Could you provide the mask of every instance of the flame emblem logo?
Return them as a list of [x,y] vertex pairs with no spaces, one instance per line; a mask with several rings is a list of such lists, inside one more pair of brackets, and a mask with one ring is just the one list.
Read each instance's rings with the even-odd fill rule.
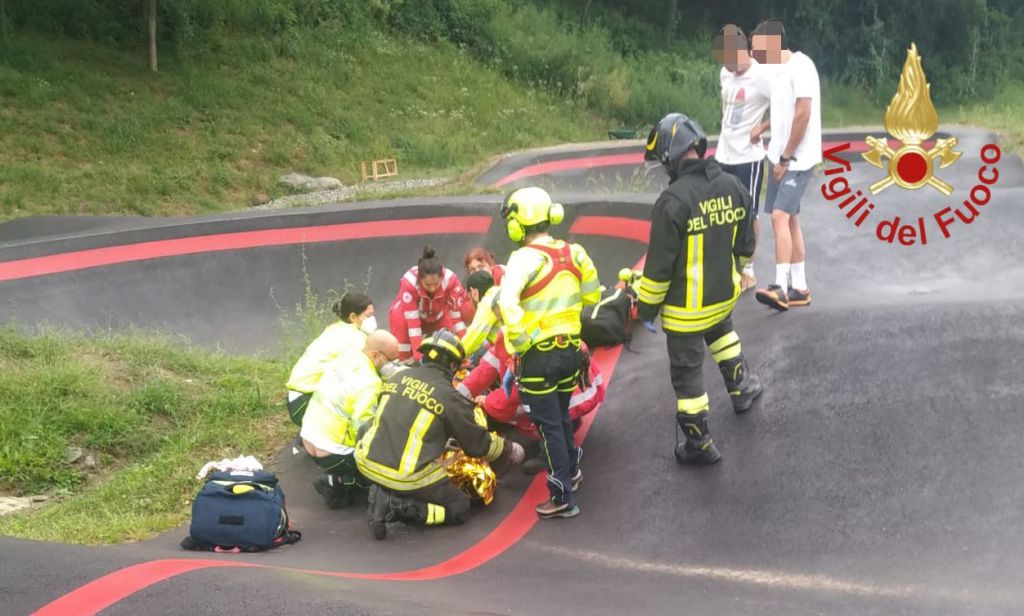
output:
[[[926,150],[920,145],[937,131],[938,116],[930,97],[930,86],[927,82],[916,46],[912,42],[903,68],[897,92],[888,107],[884,119],[884,125],[887,132],[904,144],[897,150],[893,150],[886,140],[868,136],[865,141],[872,149],[862,154],[864,159],[878,168],[888,168],[888,176],[870,186],[871,193],[876,194],[894,184],[907,189],[917,189],[927,184],[947,196],[954,190],[951,185],[935,177],[935,160],[939,159],[939,168],[945,168],[957,161],[962,153],[952,150],[957,144],[958,138],[938,139],[930,150]],[[887,166],[883,161],[883,157],[888,159]]]

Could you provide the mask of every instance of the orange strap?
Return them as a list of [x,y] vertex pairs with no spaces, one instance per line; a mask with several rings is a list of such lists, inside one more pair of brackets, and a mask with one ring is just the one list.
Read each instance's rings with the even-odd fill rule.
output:
[[527,287],[521,294],[520,298],[525,299],[537,294],[542,290],[560,273],[564,271],[570,272],[582,284],[582,274],[572,259],[571,248],[570,244],[566,242],[559,248],[533,244],[526,246],[544,252],[552,260],[552,268],[544,277]]

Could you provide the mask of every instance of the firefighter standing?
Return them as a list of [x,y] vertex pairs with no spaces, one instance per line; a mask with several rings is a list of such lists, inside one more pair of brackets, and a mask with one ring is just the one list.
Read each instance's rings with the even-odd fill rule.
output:
[[583,450],[576,447],[569,412],[570,399],[576,387],[581,365],[580,346],[580,317],[584,304],[593,304],[600,300],[600,285],[595,265],[581,246],[554,239],[547,232],[550,225],[560,223],[564,217],[562,205],[553,203],[547,192],[540,188],[530,187],[514,191],[505,198],[501,211],[509,238],[520,246],[509,258],[497,301],[504,327],[506,348],[519,360],[518,384],[522,402],[531,420],[541,433],[548,469],[549,500],[537,506],[536,511],[541,518],[575,517],[580,512],[572,497],[582,478],[580,466]]
[[454,438],[466,455],[487,459],[499,474],[509,463],[520,464],[524,454],[522,447],[488,431],[483,411],[474,409],[472,403],[455,390],[452,384],[454,372],[466,357],[459,338],[448,330],[439,330],[426,338],[417,350],[422,356],[422,365],[396,372],[384,385],[376,416],[366,433],[359,439],[355,454],[356,465],[363,475],[375,484],[370,489],[368,514],[370,527],[376,539],[386,538],[386,523],[401,520],[428,525],[455,524],[462,523],[471,503],[470,497],[451,482],[444,467],[438,463],[450,438]]
[[754,252],[755,240],[748,215],[751,196],[733,176],[723,172],[716,161],[703,159],[707,141],[701,126],[683,114],[673,113],[662,119],[649,136],[644,158],[661,162],[669,174],[670,184],[654,205],[647,258],[639,291],[639,317],[652,332],[652,321],[661,312],[663,329],[666,333],[672,383],[677,399],[677,420],[685,435],[685,444],[677,444],[675,455],[681,464],[711,464],[721,459],[708,430],[709,399],[701,379],[705,342],[720,369],[736,413],[747,412],[762,391],[758,377],[749,370],[742,354],[739,337],[732,327],[731,313],[740,293],[740,271]]

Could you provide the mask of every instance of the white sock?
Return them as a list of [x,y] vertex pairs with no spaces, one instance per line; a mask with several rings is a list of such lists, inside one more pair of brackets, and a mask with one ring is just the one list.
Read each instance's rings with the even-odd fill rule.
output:
[[805,272],[805,262],[792,263],[791,269],[792,283],[792,287],[797,290],[804,291],[808,289]]
[[754,274],[754,268],[752,260],[745,265],[743,269],[743,273],[748,274],[746,275],[753,276]]
[[783,290],[787,289],[789,275],[790,273],[790,263],[776,263],[776,284],[780,286]]

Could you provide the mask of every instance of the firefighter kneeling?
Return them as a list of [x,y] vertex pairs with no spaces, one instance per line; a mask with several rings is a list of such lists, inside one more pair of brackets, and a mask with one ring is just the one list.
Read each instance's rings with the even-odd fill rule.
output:
[[447,471],[439,462],[451,437],[467,456],[486,459],[500,475],[510,465],[522,462],[524,452],[521,446],[490,432],[476,421],[474,413],[484,413],[454,389],[452,382],[454,373],[466,356],[458,336],[446,330],[439,330],[424,340],[418,350],[422,357],[422,365],[397,372],[384,385],[375,420],[358,442],[355,454],[356,466],[374,485],[370,488],[368,514],[371,531],[376,539],[386,538],[386,523],[400,520],[427,525],[461,524],[471,505],[470,497],[450,481]]

